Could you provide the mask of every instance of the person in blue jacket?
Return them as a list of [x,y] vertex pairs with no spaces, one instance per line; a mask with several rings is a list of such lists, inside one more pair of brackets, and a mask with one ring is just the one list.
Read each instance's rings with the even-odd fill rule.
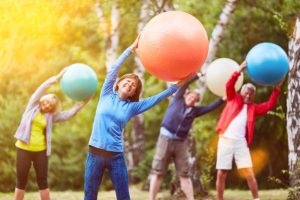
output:
[[200,77],[196,76],[182,87],[181,87],[170,102],[168,107],[160,129],[160,133],[156,147],[156,152],[152,164],[150,184],[149,199],[154,200],[157,193],[158,193],[163,177],[166,173],[171,159],[174,160],[176,171],[180,179],[181,188],[188,200],[194,199],[193,188],[191,180],[189,176],[188,145],[187,137],[192,125],[194,119],[218,108],[224,101],[220,98],[211,104],[206,106],[195,106],[196,103],[200,101],[200,94],[195,91],[190,91],[186,92],[187,86]]
[[93,125],[92,132],[89,143],[89,149],[85,166],[84,189],[84,200],[97,200],[98,190],[102,180],[103,173],[107,169],[114,187],[116,194],[118,200],[129,200],[130,198],[128,186],[128,181],[127,170],[123,152],[123,130],[126,124],[132,117],[141,113],[149,109],[170,95],[177,91],[178,87],[182,86],[187,81],[191,79],[192,75],[165,90],[158,94],[140,101],[139,98],[142,87],[141,81],[137,75],[131,73],[123,76],[117,81],[118,72],[122,64],[126,59],[138,46],[139,36],[132,45],[123,52],[123,53],[115,62],[108,73],[102,87]]

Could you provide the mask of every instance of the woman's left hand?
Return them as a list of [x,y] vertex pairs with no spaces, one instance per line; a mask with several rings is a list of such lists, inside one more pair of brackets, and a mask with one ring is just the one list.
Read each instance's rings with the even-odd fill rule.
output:
[[131,46],[131,50],[132,52],[135,51],[136,48],[138,48],[138,43],[140,38],[141,32],[137,37],[136,39]]

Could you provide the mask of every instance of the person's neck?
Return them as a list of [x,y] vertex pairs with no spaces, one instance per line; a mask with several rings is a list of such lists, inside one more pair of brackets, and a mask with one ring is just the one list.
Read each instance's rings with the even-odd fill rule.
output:
[[119,98],[123,100],[129,99],[128,98],[128,96],[126,94],[119,92],[118,91]]

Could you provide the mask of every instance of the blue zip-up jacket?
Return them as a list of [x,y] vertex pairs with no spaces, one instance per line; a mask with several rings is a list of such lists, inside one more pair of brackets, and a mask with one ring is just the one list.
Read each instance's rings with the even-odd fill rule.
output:
[[195,78],[190,81],[182,87],[180,88],[171,101],[167,109],[165,116],[161,125],[165,128],[171,133],[177,136],[177,138],[184,140],[187,136],[192,125],[194,119],[211,111],[212,111],[221,105],[224,101],[221,99],[219,99],[212,103],[206,106],[198,106],[190,107],[191,108],[188,112],[187,109],[190,108],[186,106],[184,97],[185,91],[189,85],[193,82],[199,78],[196,75]]
[[117,79],[118,72],[122,64],[131,53],[131,48],[127,48],[123,53],[116,61],[113,65],[111,69],[108,73],[104,82],[102,88],[100,95],[100,99],[98,103],[93,125],[92,133],[90,138],[89,145],[101,149],[108,151],[117,152],[123,152],[123,137],[122,133],[124,128],[126,124],[132,117],[141,113],[149,109],[170,95],[177,91],[178,87],[177,85],[173,85],[164,91],[158,94],[140,101],[136,102],[132,102],[129,100],[124,100],[120,99],[118,93],[112,89]]

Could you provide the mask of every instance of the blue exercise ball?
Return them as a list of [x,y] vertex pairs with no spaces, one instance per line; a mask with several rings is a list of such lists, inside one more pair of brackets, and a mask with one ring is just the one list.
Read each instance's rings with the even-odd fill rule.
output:
[[247,70],[250,77],[255,83],[262,85],[272,85],[276,84],[282,80],[289,70],[289,64],[287,55],[283,49],[279,46],[275,44],[266,42],[258,44],[252,48],[249,52],[246,57],[247,65]]
[[78,63],[69,66],[69,67],[62,77],[60,83],[63,93],[72,99],[81,101],[86,99],[90,96],[96,91],[98,84],[98,80],[96,74],[93,70],[93,69],[88,66],[84,64]]

